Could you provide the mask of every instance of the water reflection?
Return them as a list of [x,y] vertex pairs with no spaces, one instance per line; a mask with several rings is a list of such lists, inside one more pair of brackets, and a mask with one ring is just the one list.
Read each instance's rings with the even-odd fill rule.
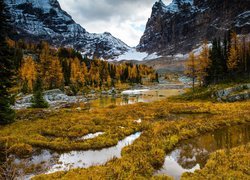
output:
[[15,166],[16,164],[19,179],[30,179],[34,176],[38,174],[47,173],[47,174],[59,171],[66,171],[73,168],[86,168],[91,166],[100,165],[104,164],[110,160],[115,157],[120,159],[121,155],[121,152],[124,147],[129,145],[133,143],[136,139],[140,137],[141,131],[136,133],[128,136],[124,139],[119,141],[117,145],[112,147],[106,148],[99,150],[72,151],[71,152],[59,154],[59,153],[48,150],[41,150],[40,152],[36,152],[33,156],[23,159],[15,158],[13,155]]
[[119,143],[115,146],[98,150],[77,151],[73,151],[68,153],[61,154],[57,164],[53,165],[47,173],[51,173],[59,171],[63,171],[68,170],[74,168],[86,168],[92,166],[104,164],[111,159],[115,157],[120,159],[122,148],[123,148],[128,145],[129,145],[141,135],[140,131],[137,133],[133,134],[118,142]]
[[124,105],[133,104],[141,102],[149,103],[150,102],[166,99],[164,98],[169,97],[175,95],[181,94],[183,91],[179,89],[163,89],[159,90],[154,90],[140,91],[140,93],[134,93],[135,89],[132,94],[125,93],[120,97],[116,97],[116,95],[109,96],[107,95],[101,96],[97,99],[95,100],[91,100],[91,107],[105,107],[111,105],[115,105],[119,106]]
[[166,156],[164,164],[162,168],[155,174],[166,174],[172,176],[176,179],[180,179],[182,173],[187,172],[193,172],[197,169],[203,168],[208,160],[210,154],[215,151],[221,149],[227,149],[229,153],[231,148],[241,145],[247,144],[250,140],[250,124],[244,125],[224,128],[208,134],[183,142],[179,147]]

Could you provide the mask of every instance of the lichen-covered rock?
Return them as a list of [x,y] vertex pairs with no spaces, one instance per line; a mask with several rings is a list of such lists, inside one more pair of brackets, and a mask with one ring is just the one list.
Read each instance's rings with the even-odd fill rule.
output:
[[[50,107],[55,108],[62,107],[66,105],[64,104],[71,104],[75,103],[84,102],[86,101],[86,98],[82,96],[68,96],[58,89],[52,89],[54,90],[49,90],[44,92],[44,99],[49,103]],[[32,102],[33,95],[28,95],[16,101],[14,108],[17,109],[24,109],[30,107],[31,107],[32,103],[31,100]]]
[[215,93],[215,97],[217,97],[217,100],[220,101],[225,101],[232,102],[239,101],[243,100],[250,99],[250,84],[242,84],[244,85],[239,85],[237,86],[224,89],[220,90],[216,92]]
[[248,91],[246,91],[241,93],[233,95],[232,95],[228,97],[227,98],[226,100],[230,102],[240,101],[250,99],[250,92]]

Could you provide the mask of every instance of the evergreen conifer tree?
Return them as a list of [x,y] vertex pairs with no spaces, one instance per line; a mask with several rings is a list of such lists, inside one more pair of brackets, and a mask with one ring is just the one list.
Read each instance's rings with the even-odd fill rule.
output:
[[14,50],[7,45],[6,40],[7,34],[9,31],[7,12],[3,0],[0,0],[0,124],[6,124],[10,123],[14,120],[15,114],[14,110],[11,109],[10,104],[11,100],[9,92],[9,90],[13,85],[15,72],[14,61]]
[[32,107],[35,108],[46,108],[48,107],[48,103],[44,100],[43,95],[43,91],[42,93],[43,89],[42,80],[40,76],[38,76],[35,83],[33,97],[32,101],[33,103]]

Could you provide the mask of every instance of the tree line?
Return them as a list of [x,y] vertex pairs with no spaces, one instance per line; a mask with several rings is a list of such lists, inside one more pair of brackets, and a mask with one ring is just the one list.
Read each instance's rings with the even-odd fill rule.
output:
[[76,93],[85,88],[94,89],[105,89],[113,87],[118,87],[123,83],[142,83],[146,81],[151,82],[158,81],[158,75],[152,68],[145,65],[138,65],[130,63],[124,63],[116,65],[102,60],[95,59],[93,60],[83,56],[78,52],[71,48],[61,48],[57,49],[50,47],[47,42],[42,42],[36,45],[32,44],[26,44],[22,41],[16,42],[8,39],[8,45],[20,51],[26,54],[19,53],[20,57],[16,57],[18,75],[19,79],[18,83],[21,88],[21,91],[25,93],[29,93],[33,91],[34,85],[38,75],[41,78],[44,89],[49,89],[62,88],[65,86],[70,86],[72,91]]
[[201,53],[196,56],[193,51],[189,55],[186,66],[186,72],[185,70],[186,75],[192,78],[193,82],[193,87],[196,80],[197,80],[200,86],[206,86],[210,84],[215,84],[229,79],[234,80],[240,78],[250,78],[250,42],[245,35],[238,35],[234,32],[230,32],[229,35],[224,37],[223,41],[219,38],[215,38],[212,42],[211,48],[209,47],[207,41],[203,42]]
[[[81,93],[93,89],[108,89],[112,87],[119,87],[125,83],[131,84],[135,83],[156,82],[158,81],[158,75],[153,68],[145,65],[138,65],[130,63],[113,64],[103,60],[95,59],[91,59],[84,57],[78,52],[71,48],[55,48],[49,45],[47,42],[43,41],[37,44],[23,41],[24,40],[14,41],[4,36],[2,42],[8,51],[1,53],[1,62],[5,62],[4,66],[8,72],[0,77],[6,81],[6,88],[2,87],[7,93],[6,97],[2,96],[3,100],[9,99],[5,102],[3,102],[8,104],[6,109],[12,111],[10,107],[10,91],[14,89],[15,93],[19,92],[28,93],[33,93],[35,102],[33,107],[47,107],[48,105],[43,99],[41,91],[58,88],[62,89],[66,86],[70,87],[73,94]],[[8,57],[10,61],[5,61]],[[7,53],[11,50],[11,54]]]
[[6,124],[12,122],[15,117],[15,111],[10,107],[13,102],[12,94],[18,92],[29,93],[33,93],[35,102],[34,107],[48,107],[42,96],[42,91],[44,90],[56,88],[63,88],[65,86],[69,86],[74,94],[85,89],[104,89],[112,87],[118,87],[123,83],[140,83],[158,81],[158,74],[150,67],[143,65],[136,65],[129,63],[125,63],[116,65],[97,59],[92,60],[82,56],[80,53],[71,48],[61,48],[57,49],[52,47],[46,42],[34,43],[26,42],[22,40],[14,41],[8,38],[16,33],[11,26],[9,13],[3,0],[0,0],[0,124]]

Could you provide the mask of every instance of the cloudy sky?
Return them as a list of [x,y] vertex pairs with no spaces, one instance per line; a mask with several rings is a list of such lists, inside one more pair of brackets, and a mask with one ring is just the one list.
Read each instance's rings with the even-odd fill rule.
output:
[[[147,20],[151,14],[151,9],[153,5],[157,0],[58,0],[63,10],[67,11],[73,18],[76,22],[80,24],[89,32],[93,33],[97,33],[110,32],[114,36],[120,39],[126,43],[131,46],[136,46],[139,42],[140,38],[144,31]],[[162,0],[167,5],[173,0]]]

